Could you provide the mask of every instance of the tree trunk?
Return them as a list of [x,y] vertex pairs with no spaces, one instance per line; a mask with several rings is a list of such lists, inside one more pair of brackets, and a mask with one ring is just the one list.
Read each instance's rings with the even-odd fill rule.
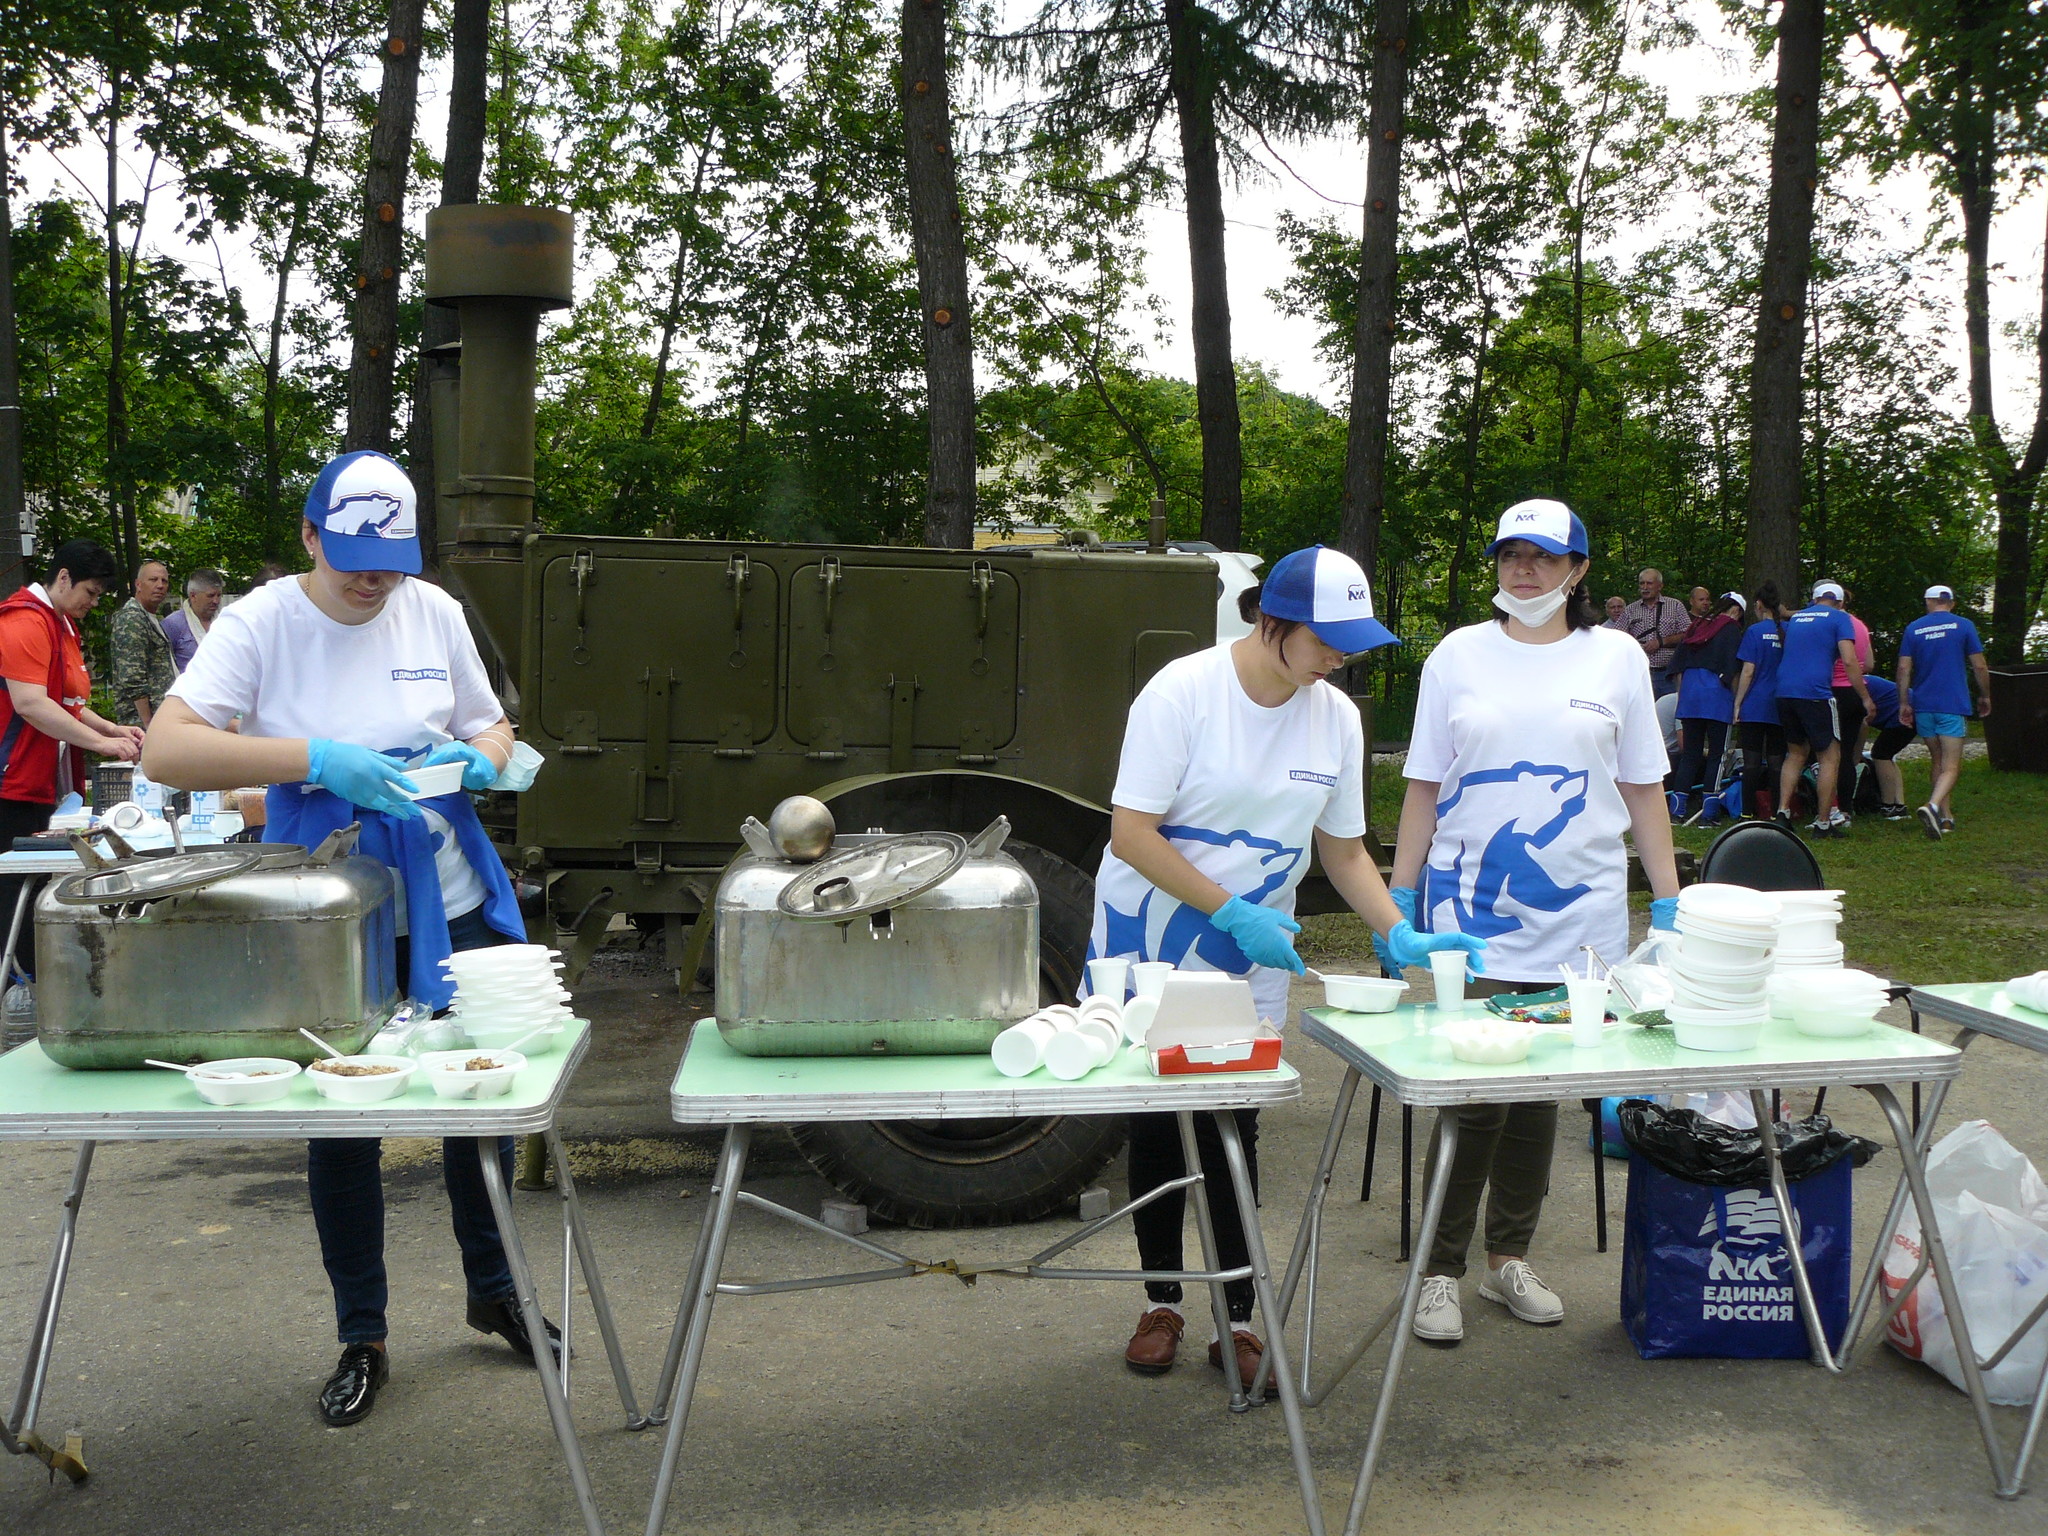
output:
[[2001,477],[1996,492],[1999,519],[1991,638],[1987,648],[1991,661],[2013,666],[2024,659],[2026,637],[2042,602],[2042,581],[2032,570],[2032,529],[2044,472],[2048,470],[2048,247],[2044,247],[2041,302],[2036,334],[2036,407],[2029,442],[2022,460]]
[[410,165],[418,76],[423,0],[391,0],[383,51],[382,78],[364,186],[364,214],[353,317],[353,345],[348,380],[348,410],[344,448],[389,452],[392,445],[395,353],[405,191]]
[[1475,511],[1478,446],[1483,417],[1484,374],[1490,348],[1490,309],[1480,328],[1466,422],[1461,490],[1461,511],[1446,580],[1447,597],[1445,622],[1447,630],[1463,624],[1464,599],[1463,582],[1473,516]]
[[[442,206],[475,204],[479,200],[486,131],[490,0],[454,0],[451,9],[451,79],[440,201]],[[409,466],[418,502],[418,520],[423,560],[430,569],[438,565],[438,467],[435,456],[428,370],[423,366],[415,370],[413,407],[409,433]],[[421,342],[422,353],[458,339],[459,323],[456,309],[430,303],[423,308]]]
[[11,262],[11,163],[6,113],[0,109],[0,599],[12,594],[27,581],[20,536],[25,508],[25,494],[15,317]]
[[119,200],[119,149],[124,81],[120,70],[110,72],[106,151],[105,231],[109,336],[106,390],[107,491],[115,541],[125,574],[130,576],[139,562],[139,532],[132,488],[128,483],[127,446],[128,438],[124,372],[125,366],[126,292],[120,235]]
[[1366,182],[1354,341],[1354,359],[1338,545],[1370,575],[1375,569],[1379,534],[1386,501],[1386,467],[1391,407],[1391,360],[1397,333],[1396,294],[1404,103],[1408,69],[1409,0],[1377,0],[1366,154]]
[[935,547],[972,548],[975,505],[975,405],[966,248],[951,136],[946,40],[948,6],[944,0],[902,0],[901,72],[912,238],[918,277],[928,401],[929,481],[924,523],[924,544]]
[[1190,249],[1192,329],[1198,416],[1202,445],[1202,538],[1222,549],[1237,550],[1242,542],[1242,456],[1240,420],[1233,360],[1219,154],[1214,117],[1215,76],[1201,36],[1201,22],[1185,0],[1165,0],[1163,12],[1169,40],[1170,85],[1178,117]]
[[267,559],[282,560],[296,545],[294,534],[298,518],[283,506],[278,409],[282,360],[282,339],[287,320],[290,283],[303,237],[325,140],[325,75],[332,56],[323,54],[312,71],[313,118],[301,167],[302,184],[296,198],[278,266],[264,367],[263,420],[265,513],[262,546]]
[[1819,101],[1824,50],[1824,0],[1785,0],[1779,24],[1778,69],[1766,238],[1751,375],[1750,470],[1744,580],[1748,591],[1771,579],[1787,594],[1799,590],[1802,361],[1818,167]]

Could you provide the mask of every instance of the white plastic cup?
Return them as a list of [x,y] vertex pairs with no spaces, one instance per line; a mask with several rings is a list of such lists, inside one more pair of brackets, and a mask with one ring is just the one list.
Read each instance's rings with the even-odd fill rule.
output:
[[1129,984],[1130,962],[1123,958],[1096,958],[1085,963],[1090,996],[1105,998],[1120,1003],[1124,1000]]
[[1106,1024],[1115,1032],[1121,1033],[1124,1008],[1122,1004],[1105,997],[1091,997],[1079,1007],[1080,1020],[1098,1019]]
[[1079,1022],[1080,1014],[1076,1008],[1062,1004],[1053,1004],[1041,1009],[1032,1017],[1049,1023],[1057,1030],[1070,1029]]
[[1108,1060],[1123,1042],[1120,1017],[1112,1018],[1099,1014],[1085,1014],[1075,1027],[1076,1031],[1088,1033],[1102,1044],[1106,1053],[1104,1059]]
[[1029,1075],[1043,1065],[1045,1048],[1059,1032],[1051,1022],[1035,1016],[1018,1023],[1001,1032],[991,1044],[991,1057],[998,1071],[1006,1077],[1016,1078]]
[[1605,978],[1571,977],[1566,982],[1572,1029],[1572,1041],[1575,1048],[1596,1049],[1604,1044],[1604,1024],[1609,994],[1609,981]]
[[1097,1032],[1091,1029],[1077,1028],[1058,1032],[1045,1047],[1044,1064],[1054,1078],[1064,1081],[1076,1081],[1106,1063],[1114,1047],[1105,1045]]
[[1139,996],[1131,999],[1123,1011],[1122,1026],[1124,1037],[1130,1044],[1141,1046],[1146,1044],[1150,1029],[1156,1017],[1160,999]]
[[1131,980],[1136,996],[1157,999],[1162,996],[1166,978],[1174,972],[1175,968],[1171,963],[1160,961],[1142,961],[1131,964]]
[[1429,962],[1435,986],[1437,1007],[1446,1012],[1462,1012],[1465,1006],[1465,988],[1468,954],[1462,949],[1434,951],[1429,954]]

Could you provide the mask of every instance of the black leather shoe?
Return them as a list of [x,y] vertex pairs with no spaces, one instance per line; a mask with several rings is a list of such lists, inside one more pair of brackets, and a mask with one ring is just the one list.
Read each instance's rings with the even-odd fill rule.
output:
[[[470,1297],[467,1304],[466,1319],[470,1327],[482,1333],[500,1335],[522,1356],[531,1359],[534,1352],[517,1299],[510,1297],[488,1302]],[[544,1319],[550,1347],[558,1366],[561,1358],[561,1336],[559,1328],[551,1321]]]
[[368,1415],[374,1406],[378,1391],[388,1379],[388,1366],[385,1351],[370,1344],[357,1343],[345,1347],[335,1370],[322,1387],[319,1402],[322,1418],[328,1425],[338,1427],[354,1424]]

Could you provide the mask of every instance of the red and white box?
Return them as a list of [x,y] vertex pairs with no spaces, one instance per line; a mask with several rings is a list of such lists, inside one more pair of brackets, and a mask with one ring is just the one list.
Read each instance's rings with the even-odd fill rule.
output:
[[1145,1039],[1151,1071],[1158,1076],[1274,1070],[1280,1063],[1283,1039],[1271,1024],[1258,1017],[1248,981],[1216,972],[1177,972],[1166,978],[1156,1016]]

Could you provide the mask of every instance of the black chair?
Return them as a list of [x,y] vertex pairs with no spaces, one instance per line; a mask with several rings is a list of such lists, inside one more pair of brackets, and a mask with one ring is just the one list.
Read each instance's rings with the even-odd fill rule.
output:
[[1733,884],[1761,891],[1815,890],[1824,888],[1824,878],[1813,852],[1790,827],[1775,821],[1746,821],[1730,827],[1716,838],[1698,864],[1699,881]]

